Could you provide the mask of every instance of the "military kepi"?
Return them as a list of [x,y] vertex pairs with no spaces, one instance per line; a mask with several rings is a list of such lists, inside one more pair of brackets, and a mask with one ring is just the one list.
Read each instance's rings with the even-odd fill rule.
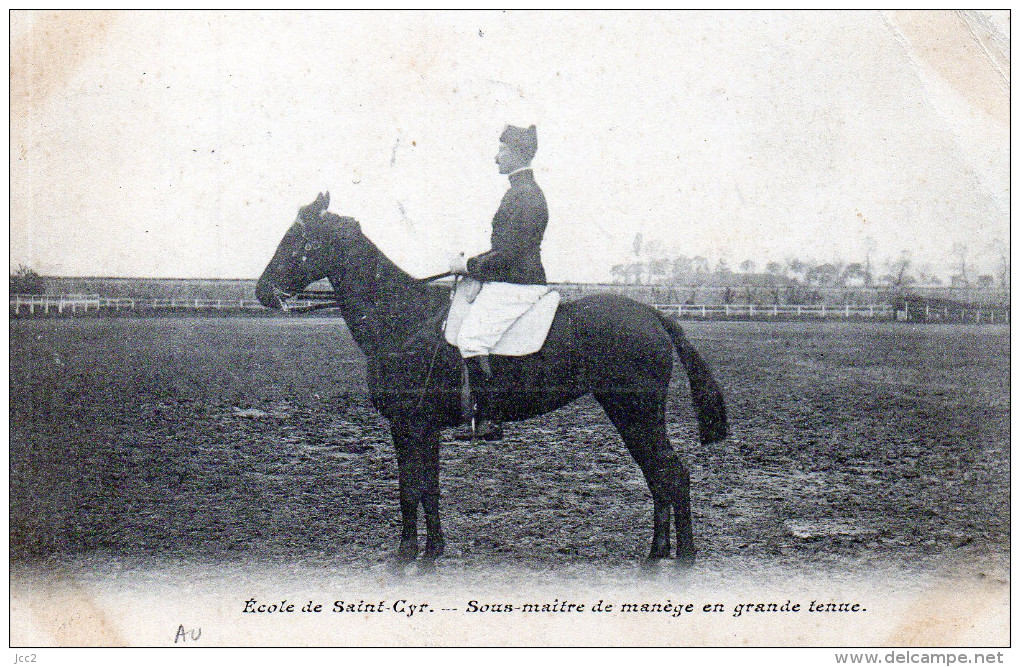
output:
[[533,159],[537,151],[537,131],[535,125],[531,125],[526,129],[507,124],[499,140],[517,151],[529,162]]

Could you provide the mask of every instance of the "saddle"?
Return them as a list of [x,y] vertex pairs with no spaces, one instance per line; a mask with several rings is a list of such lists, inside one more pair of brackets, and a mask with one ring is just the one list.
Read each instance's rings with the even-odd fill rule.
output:
[[[560,295],[557,291],[550,290],[512,324],[492,349],[492,354],[507,356],[522,356],[536,353],[544,344],[559,305]],[[444,327],[446,341],[456,346],[460,328],[482,284],[470,277],[459,281],[453,295],[451,304]]]

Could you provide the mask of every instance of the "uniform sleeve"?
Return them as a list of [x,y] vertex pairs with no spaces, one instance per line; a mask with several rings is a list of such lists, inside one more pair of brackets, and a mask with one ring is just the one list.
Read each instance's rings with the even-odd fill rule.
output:
[[469,276],[479,280],[493,280],[495,275],[512,267],[520,262],[523,252],[531,245],[538,242],[544,229],[544,210],[541,198],[527,191],[516,192],[510,191],[504,198],[493,220],[492,248],[486,252],[468,259],[467,264]]

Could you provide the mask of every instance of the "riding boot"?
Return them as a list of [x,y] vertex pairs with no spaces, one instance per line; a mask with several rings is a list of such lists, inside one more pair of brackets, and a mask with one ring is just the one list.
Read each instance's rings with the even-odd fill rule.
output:
[[465,359],[473,408],[471,424],[455,433],[455,438],[459,440],[482,440],[491,441],[502,440],[503,432],[496,404],[498,398],[495,394],[495,386],[487,357],[476,356]]

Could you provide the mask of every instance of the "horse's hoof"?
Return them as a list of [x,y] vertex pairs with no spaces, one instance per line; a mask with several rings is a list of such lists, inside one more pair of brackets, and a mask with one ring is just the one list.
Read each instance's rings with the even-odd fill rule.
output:
[[677,566],[684,569],[693,567],[695,564],[695,556],[692,552],[692,554],[677,554],[676,561],[675,561]]
[[666,548],[658,547],[653,547],[648,554],[646,561],[659,561],[670,557],[670,550],[667,544]]
[[418,546],[415,542],[411,541],[406,542],[402,541],[394,556],[394,560],[405,565],[412,563],[417,559],[419,551],[418,550]]
[[423,559],[434,561],[442,556],[445,550],[445,543],[441,538],[437,540],[431,540],[426,543],[423,554]]
[[387,562],[386,568],[390,575],[398,577],[405,577],[409,563],[403,561],[399,559],[394,559]]

